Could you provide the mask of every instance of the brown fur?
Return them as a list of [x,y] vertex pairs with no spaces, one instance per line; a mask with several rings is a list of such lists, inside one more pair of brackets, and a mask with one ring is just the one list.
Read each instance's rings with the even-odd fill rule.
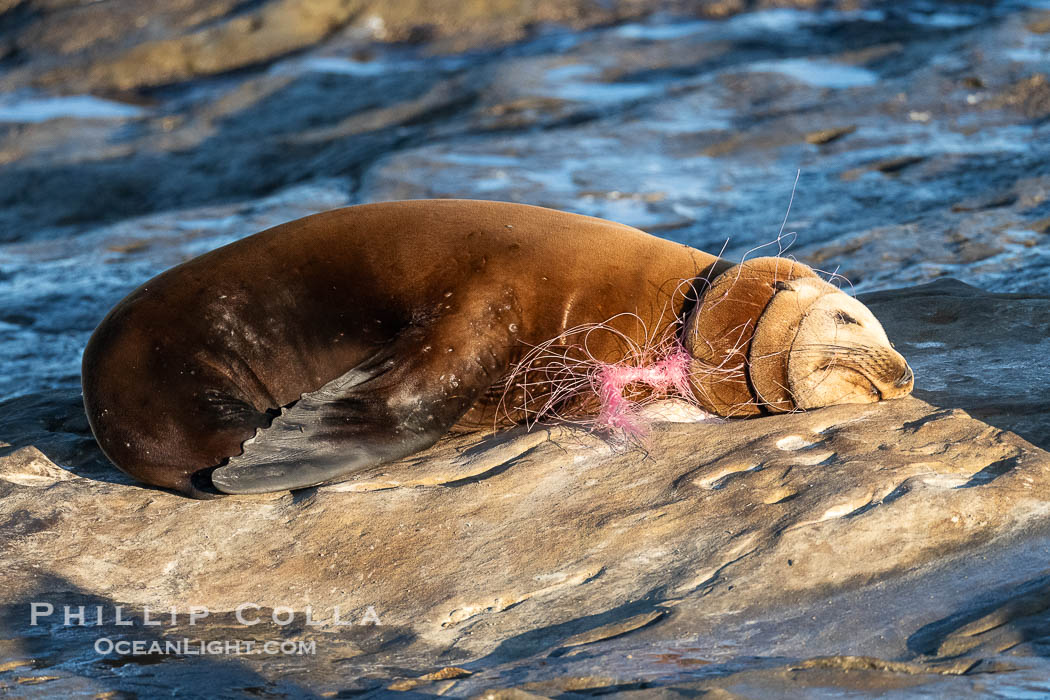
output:
[[[256,460],[279,424],[292,435],[269,462],[289,489],[309,484],[295,482],[295,463],[355,453],[358,466],[401,457],[430,445],[448,430],[491,427],[498,414],[505,375],[530,349],[582,325],[607,323],[639,345],[674,334],[703,285],[682,294],[683,281],[699,280],[728,267],[716,257],[617,223],[530,206],[480,201],[432,200],[362,205],[315,215],[253,235],[164,272],[130,294],[99,325],[85,350],[83,364],[84,401],[91,428],[104,452],[118,467],[140,480],[196,496],[207,495],[199,478],[220,464]],[[700,403],[723,415],[750,415],[762,410],[747,375],[749,342],[780,281],[811,277],[813,272],[795,262],[758,260],[722,274],[702,300],[685,340],[697,360],[693,379]],[[610,333],[588,349],[598,360],[621,360],[625,348]],[[308,408],[313,400],[322,410],[309,432],[294,423],[296,407]],[[702,371],[706,366],[732,370],[715,383]]]

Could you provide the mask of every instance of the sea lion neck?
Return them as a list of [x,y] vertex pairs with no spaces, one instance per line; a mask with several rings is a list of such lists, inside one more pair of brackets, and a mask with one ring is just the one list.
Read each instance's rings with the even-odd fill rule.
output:
[[718,258],[711,257],[700,271],[690,279],[676,313],[677,331],[676,335],[678,342],[684,345],[686,341],[685,334],[689,319],[698,309],[703,295],[711,286],[714,279],[733,266],[732,262]]

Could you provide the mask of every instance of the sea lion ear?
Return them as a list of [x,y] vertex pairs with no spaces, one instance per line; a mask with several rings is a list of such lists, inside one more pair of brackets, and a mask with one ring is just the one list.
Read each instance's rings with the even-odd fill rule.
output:
[[809,267],[790,260],[778,258],[755,258],[730,268],[714,279],[702,296],[697,309],[691,316],[683,337],[683,343],[692,356],[691,383],[695,396],[704,409],[725,416],[755,415],[761,412],[761,399],[753,395],[748,374],[750,345],[760,318],[773,297],[779,293],[777,285],[807,278],[819,279]]
[[790,291],[794,289],[794,288],[790,282],[782,280],[778,280],[773,283],[774,290],[779,291]]

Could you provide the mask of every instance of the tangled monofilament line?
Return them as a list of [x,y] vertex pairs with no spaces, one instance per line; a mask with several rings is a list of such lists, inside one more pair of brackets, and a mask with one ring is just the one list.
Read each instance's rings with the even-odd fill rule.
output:
[[[588,324],[568,330],[563,335],[536,346],[513,367],[506,381],[501,406],[508,418],[512,412],[520,413],[525,424],[530,428],[543,418],[582,426],[633,442],[641,441],[648,433],[648,422],[641,410],[658,399],[679,398],[699,407],[690,382],[694,361],[677,337],[677,326],[671,326],[663,338],[653,339],[645,330],[643,321],[634,314],[622,314],[603,323]],[[590,350],[594,333],[612,333],[626,349],[620,361],[610,362],[597,358]],[[630,317],[643,327],[640,343],[613,326],[615,320]],[[516,390],[520,391],[520,404],[511,406],[506,401]]]
[[600,408],[596,421],[597,426],[607,429],[618,429],[631,438],[642,438],[646,430],[638,414],[638,402],[630,400],[624,393],[631,384],[638,384],[648,387],[654,394],[664,397],[676,394],[683,397],[691,396],[689,377],[692,356],[678,343],[667,356],[649,365],[633,366],[622,363],[600,363],[589,376],[593,389],[599,398]]

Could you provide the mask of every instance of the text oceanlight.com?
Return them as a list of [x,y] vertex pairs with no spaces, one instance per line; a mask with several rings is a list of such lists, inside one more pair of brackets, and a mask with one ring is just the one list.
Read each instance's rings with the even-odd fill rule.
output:
[[184,656],[205,655],[250,655],[254,654],[277,655],[312,655],[316,653],[316,642],[299,640],[270,640],[266,641],[246,640],[203,641],[185,638],[162,640],[114,640],[103,636],[94,642],[94,651],[100,655],[118,654],[124,656],[159,655],[163,654]]

